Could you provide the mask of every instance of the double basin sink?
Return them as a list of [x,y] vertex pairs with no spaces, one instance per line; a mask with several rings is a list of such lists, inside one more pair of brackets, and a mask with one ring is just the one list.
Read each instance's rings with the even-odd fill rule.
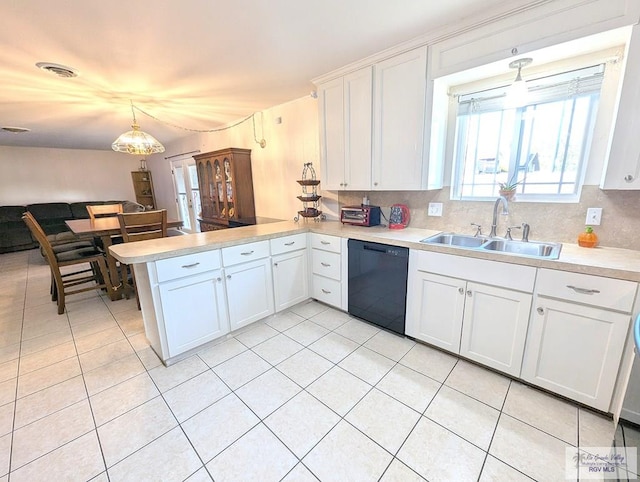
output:
[[421,240],[421,243],[436,245],[449,246],[482,251],[504,253],[514,255],[547,259],[558,259],[562,245],[558,243],[531,241],[521,241],[499,238],[490,238],[482,236],[478,236],[450,233],[443,233]]

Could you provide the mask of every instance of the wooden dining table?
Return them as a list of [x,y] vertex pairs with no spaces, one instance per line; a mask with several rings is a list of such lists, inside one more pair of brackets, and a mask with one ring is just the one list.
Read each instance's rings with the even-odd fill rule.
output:
[[[119,222],[117,216],[111,216],[92,219],[76,219],[64,221],[73,233],[82,238],[97,237],[101,239],[106,255],[109,274],[112,286],[114,287],[112,299],[120,299],[128,286],[127,280],[120,276],[116,260],[110,253],[108,248],[112,245],[112,237],[117,236],[121,234]],[[179,220],[167,220],[167,228],[182,228],[183,222]]]

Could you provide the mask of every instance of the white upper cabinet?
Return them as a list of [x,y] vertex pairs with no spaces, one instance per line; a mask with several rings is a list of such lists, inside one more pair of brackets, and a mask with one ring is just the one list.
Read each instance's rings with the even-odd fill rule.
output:
[[431,78],[436,78],[488,64],[536,50],[620,27],[637,23],[640,12],[640,3],[636,0],[556,0],[513,16],[509,16],[462,34],[456,35],[433,45],[431,55]]
[[372,133],[372,70],[370,66],[344,76],[344,113],[345,135],[345,181],[344,188],[351,190],[367,190],[371,187]]
[[344,137],[344,94],[343,79],[339,78],[320,85],[318,89],[320,136],[321,160],[321,180],[323,189],[332,190],[344,189],[345,171],[344,166],[345,160]]
[[424,168],[426,161],[424,141],[425,119],[427,48],[423,47],[401,54],[378,63],[374,67],[375,71],[374,108],[373,190],[418,190],[426,187],[426,172]]
[[632,28],[630,40],[626,47],[625,58],[626,62],[621,80],[622,84],[619,97],[617,113],[613,121],[604,171],[600,186],[603,189],[632,190],[640,189],[640,137],[638,133],[640,129],[640,121],[638,117],[640,110],[640,82],[638,82],[638,72],[640,72],[640,27],[637,25]]
[[371,186],[371,140],[372,108],[372,67],[367,67],[320,85],[319,90],[319,109],[321,140],[321,172],[322,188],[329,190],[368,190]]
[[[427,120],[431,111],[428,100],[427,69],[427,47],[425,46],[391,57],[318,85],[322,188],[329,190],[408,190],[433,189],[442,187],[441,169],[429,168],[429,145],[430,129]],[[429,179],[429,172],[434,175]]]

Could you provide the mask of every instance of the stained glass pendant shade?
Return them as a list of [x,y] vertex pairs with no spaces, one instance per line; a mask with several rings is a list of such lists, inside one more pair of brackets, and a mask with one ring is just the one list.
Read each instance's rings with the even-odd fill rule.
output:
[[138,155],[148,155],[156,153],[161,153],[165,151],[164,146],[156,139],[151,135],[141,130],[137,123],[132,105],[133,120],[132,129],[120,135],[112,144],[112,149],[115,151]]

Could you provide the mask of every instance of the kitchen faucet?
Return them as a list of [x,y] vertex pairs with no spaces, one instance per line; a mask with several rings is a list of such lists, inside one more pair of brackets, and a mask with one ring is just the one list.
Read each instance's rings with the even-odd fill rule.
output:
[[502,215],[508,215],[508,203],[507,199],[503,196],[499,196],[496,200],[494,204],[493,212],[493,216],[491,229],[489,237],[493,238],[497,235],[496,231],[497,227],[497,213],[499,205],[502,201],[503,207]]

